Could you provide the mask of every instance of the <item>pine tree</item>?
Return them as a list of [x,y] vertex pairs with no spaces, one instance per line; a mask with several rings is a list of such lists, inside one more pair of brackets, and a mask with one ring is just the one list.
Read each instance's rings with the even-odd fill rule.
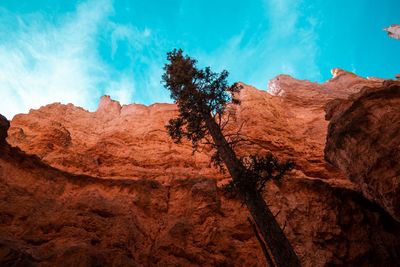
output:
[[[251,156],[244,158],[238,158],[234,150],[233,143],[227,140],[221,129],[221,121],[229,103],[240,104],[239,100],[234,97],[243,87],[237,83],[230,86],[227,81],[228,72],[224,70],[220,73],[212,72],[209,67],[202,69],[197,68],[195,59],[183,54],[182,50],[174,50],[166,54],[168,62],[164,68],[165,72],[162,77],[163,84],[170,92],[172,98],[178,106],[179,114],[177,118],[171,119],[166,127],[170,136],[176,143],[180,143],[183,138],[190,140],[195,152],[204,140],[215,149],[215,153],[212,157],[213,162],[220,167],[225,166],[233,180],[228,187],[236,191],[248,209],[263,240],[259,240],[261,245],[266,245],[263,249],[264,253],[270,251],[275,266],[300,266],[298,258],[281,228],[262,197],[262,192],[267,181],[281,178],[293,165],[289,162],[281,163],[271,154],[264,157]],[[207,138],[211,137],[211,141]]]

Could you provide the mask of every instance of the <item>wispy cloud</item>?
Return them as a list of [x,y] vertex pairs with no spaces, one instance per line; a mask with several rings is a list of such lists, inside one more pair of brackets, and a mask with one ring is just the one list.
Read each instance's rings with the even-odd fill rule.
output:
[[[37,13],[20,15],[0,8],[0,96],[1,100],[0,112],[11,119],[13,115],[53,102],[72,103],[92,110],[96,108],[99,97],[103,94],[107,94],[125,104],[135,102],[148,104],[158,101],[169,101],[168,92],[161,87],[160,80],[166,51],[178,44],[185,43],[185,40],[168,39],[168,32],[163,32],[159,29],[144,28],[140,29],[129,23],[123,24],[116,22],[113,0],[88,0],[78,5],[75,11],[53,17],[48,14]],[[318,24],[318,18],[305,16],[301,0],[264,0],[264,18],[258,27],[248,27],[243,29],[220,46],[211,51],[204,51],[202,44],[196,44],[199,50],[191,49],[191,55],[198,59],[201,65],[209,65],[218,71],[226,69],[231,72],[232,81],[243,81],[265,90],[268,80],[281,73],[287,73],[297,77],[318,80],[320,75],[316,62],[318,52],[316,28]]]
[[233,79],[249,83],[261,89],[266,89],[267,81],[279,74],[285,73],[296,77],[305,78],[312,80],[319,80],[321,75],[317,65],[317,60],[318,52],[316,28],[318,24],[317,18],[304,16],[300,0],[265,0],[265,19],[267,23],[260,29],[245,29],[240,33],[229,40],[225,44],[211,54],[205,54],[199,53],[198,56],[204,64],[210,64],[217,69],[225,69],[229,70]]
[[64,15],[57,19],[38,13],[21,16],[11,13],[4,9],[0,9],[1,22],[0,27],[0,95],[1,101],[0,112],[10,118],[17,113],[28,112],[30,108],[38,108],[43,105],[54,102],[71,103],[85,107],[92,110],[96,107],[99,96],[104,93],[108,94],[124,103],[131,103],[135,94],[135,78],[132,70],[117,71],[101,58],[98,48],[98,38],[105,28],[110,32],[112,41],[112,52],[113,56],[118,48],[118,41],[122,38],[128,39],[130,47],[134,50],[143,45],[143,41],[150,36],[150,31],[147,29],[142,32],[131,26],[114,24],[109,17],[114,13],[111,1],[107,0],[86,1],[79,5],[74,13]]

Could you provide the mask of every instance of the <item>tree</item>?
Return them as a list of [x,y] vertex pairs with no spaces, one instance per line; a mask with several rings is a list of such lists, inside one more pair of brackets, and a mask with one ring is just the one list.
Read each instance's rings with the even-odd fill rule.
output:
[[191,141],[194,151],[198,150],[199,144],[207,144],[216,149],[212,159],[215,164],[221,167],[225,166],[232,178],[230,188],[237,191],[239,196],[247,207],[255,223],[277,266],[300,266],[298,258],[275,218],[262,197],[262,191],[267,181],[274,179],[280,179],[293,165],[289,162],[280,164],[272,154],[262,157],[251,156],[244,158],[238,158],[235,153],[234,146],[237,140],[227,139],[222,130],[224,123],[222,119],[229,103],[240,104],[239,100],[234,97],[243,87],[237,83],[229,86],[227,80],[228,72],[224,70],[220,73],[213,73],[209,67],[202,69],[197,68],[195,59],[183,54],[182,50],[174,50],[166,54],[169,63],[165,65],[162,80],[165,87],[170,91],[171,97],[178,106],[179,114],[177,118],[171,119],[166,127],[171,138],[178,144],[185,138]]

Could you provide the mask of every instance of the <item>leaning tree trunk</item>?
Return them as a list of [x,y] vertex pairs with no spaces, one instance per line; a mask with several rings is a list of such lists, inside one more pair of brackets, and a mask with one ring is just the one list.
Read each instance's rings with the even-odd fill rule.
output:
[[[260,231],[263,238],[269,247],[273,256],[275,262],[278,267],[293,267],[300,266],[299,260],[291,245],[276,220],[274,216],[266,204],[261,194],[254,188],[252,189],[238,188],[241,195],[244,199],[246,205],[257,226]],[[235,153],[226,140],[217,123],[208,113],[205,117],[206,124],[217,148],[221,158],[224,162],[234,182],[238,182],[245,178],[246,170],[241,161],[237,158]]]

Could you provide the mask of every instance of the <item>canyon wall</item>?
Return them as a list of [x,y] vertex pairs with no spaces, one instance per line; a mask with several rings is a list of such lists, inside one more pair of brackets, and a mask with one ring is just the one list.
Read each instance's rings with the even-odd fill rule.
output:
[[[49,266],[59,265],[76,266],[108,265],[123,266],[265,266],[263,255],[247,221],[248,213],[239,200],[224,194],[220,187],[230,179],[210,165],[210,151],[206,146],[201,152],[193,154],[189,142],[178,145],[171,142],[164,127],[168,120],[177,114],[176,106],[170,104],[138,105],[121,105],[107,97],[102,97],[97,112],[90,112],[78,107],[56,103],[14,117],[8,132],[8,144],[1,145],[0,164],[1,191],[0,214],[0,250],[3,263],[21,261],[34,265]],[[340,165],[338,169],[326,162],[324,152],[329,122],[325,120],[325,105],[348,97],[366,87],[381,88],[386,86],[384,79],[366,79],[339,69],[334,69],[332,79],[321,84],[298,80],[283,74],[269,82],[269,92],[261,91],[245,84],[240,96],[242,103],[239,107],[230,107],[226,134],[235,133],[239,128],[247,141],[236,147],[239,155],[274,153],[281,159],[293,159],[296,166],[281,183],[268,183],[264,196],[305,266],[350,265],[355,266],[396,265],[400,258],[399,224],[389,209],[374,198],[369,198],[357,182],[347,178],[348,171]]]
[[327,160],[346,172],[344,173],[361,188],[366,197],[378,203],[400,222],[400,82],[387,81],[379,88],[365,88],[357,94],[353,94],[347,100],[334,100],[327,105],[327,117],[330,121],[325,152]]

